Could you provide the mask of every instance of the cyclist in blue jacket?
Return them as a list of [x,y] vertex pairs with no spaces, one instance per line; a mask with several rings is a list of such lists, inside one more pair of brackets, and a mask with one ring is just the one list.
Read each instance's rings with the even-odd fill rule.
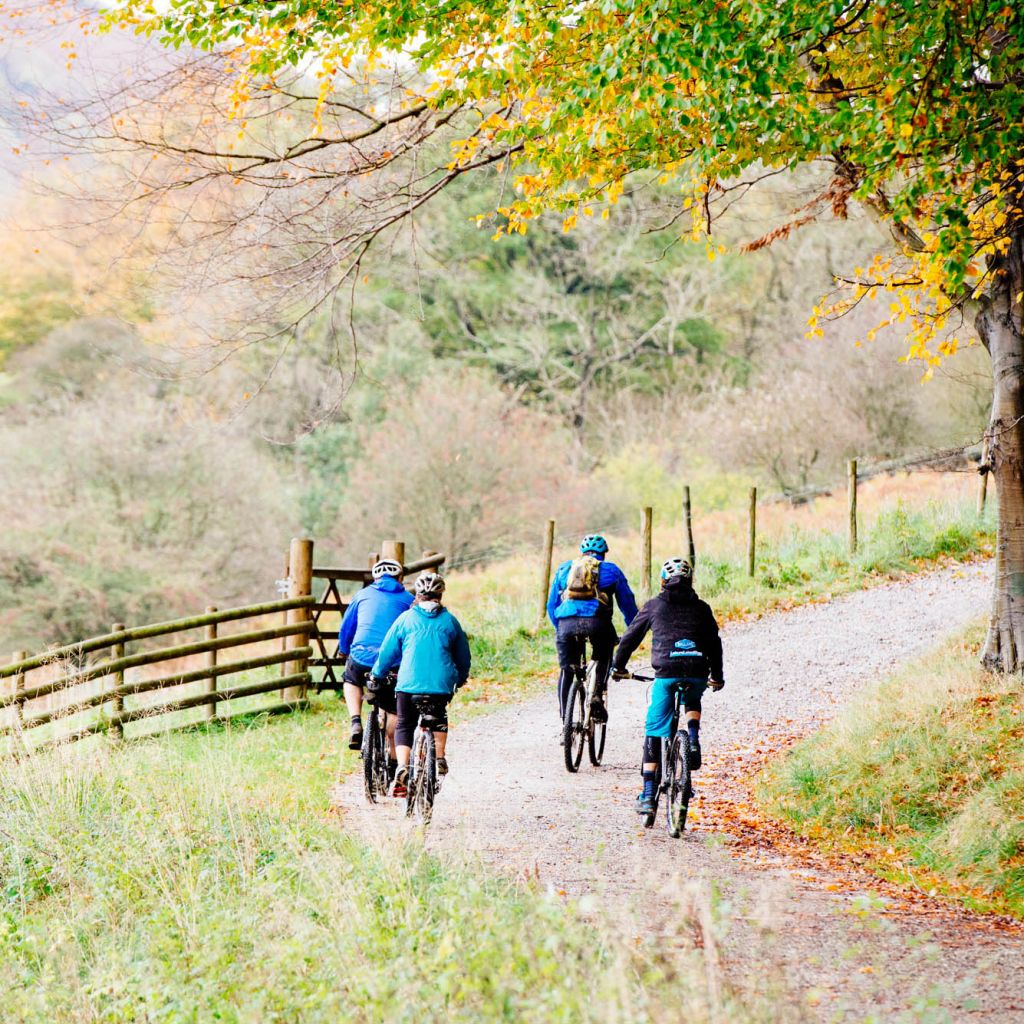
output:
[[558,690],[560,716],[564,717],[565,707],[572,681],[572,666],[577,663],[585,640],[590,640],[600,682],[591,709],[592,718],[599,722],[608,720],[603,698],[617,636],[612,621],[614,597],[628,627],[638,611],[634,595],[621,569],[613,563],[605,560],[609,545],[602,535],[592,534],[583,538],[580,547],[581,557],[561,564],[555,572],[547,603],[548,615],[556,630],[556,642],[560,671]]
[[446,742],[448,730],[447,707],[455,692],[467,681],[472,663],[467,637],[459,622],[441,603],[446,581],[439,575],[427,572],[420,575],[416,582],[416,599],[412,607],[398,618],[387,634],[372,670],[371,686],[380,685],[389,672],[398,667],[396,690],[397,708],[396,747],[398,766],[393,793],[395,797],[405,797],[410,754],[419,716],[414,697],[427,695],[434,698],[432,712],[438,723],[434,731],[438,776],[447,775]]
[[[349,749],[360,750],[363,736],[362,715],[363,690],[384,638],[396,619],[412,605],[413,598],[400,582],[403,567],[393,559],[382,559],[372,567],[371,574],[373,582],[356,594],[346,611],[339,630],[338,656],[345,661],[344,693],[351,719]],[[389,745],[393,746],[395,704],[394,691],[384,686],[376,698],[389,714]]]

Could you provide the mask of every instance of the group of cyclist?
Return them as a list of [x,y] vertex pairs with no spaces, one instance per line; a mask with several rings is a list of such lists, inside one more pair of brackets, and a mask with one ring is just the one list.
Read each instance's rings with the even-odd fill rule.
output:
[[[375,704],[388,711],[388,776],[392,783],[392,795],[399,798],[407,796],[407,776],[413,737],[422,712],[430,711],[437,753],[436,770],[439,776],[447,775],[446,738],[448,729],[447,708],[455,692],[466,683],[472,665],[468,640],[460,622],[442,605],[446,582],[438,573],[424,572],[417,578],[413,596],[401,583],[403,568],[399,562],[384,558],[371,568],[372,583],[358,592],[347,609],[339,631],[338,656],[345,663],[344,694],[351,718],[349,748],[359,750],[363,739],[362,706],[364,688],[369,691]],[[419,696],[431,698],[427,706],[416,703]]]
[[[623,571],[606,557],[609,549],[605,537],[593,533],[582,540],[579,557],[563,562],[554,573],[546,608],[555,630],[559,666],[558,697],[560,721],[563,717],[574,669],[589,641],[598,679],[590,710],[593,721],[607,722],[605,699],[608,677],[626,678],[629,658],[651,631],[654,678],[646,719],[641,769],[643,788],[637,799],[636,812],[647,815],[653,810],[662,742],[672,734],[676,692],[681,692],[685,710],[690,770],[700,769],[702,758],[700,739],[701,699],[708,686],[717,691],[724,686],[721,639],[712,609],[694,592],[692,564],[678,557],[662,564],[660,592],[640,609]],[[403,568],[396,560],[384,559],[372,566],[372,583],[358,592],[347,609],[339,631],[338,656],[345,664],[344,695],[351,718],[349,748],[359,750],[363,739],[362,708],[364,688],[388,713],[389,776],[394,797],[405,797],[412,738],[421,715],[415,697],[430,696],[439,777],[446,774],[447,704],[468,679],[471,663],[467,636],[456,618],[442,604],[446,581],[436,572],[420,573],[411,595],[401,581]],[[620,641],[613,623],[614,604],[618,606],[628,626]]]

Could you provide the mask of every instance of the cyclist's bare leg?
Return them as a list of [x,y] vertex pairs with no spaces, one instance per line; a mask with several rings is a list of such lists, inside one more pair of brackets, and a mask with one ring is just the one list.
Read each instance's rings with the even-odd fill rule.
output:
[[392,760],[396,758],[395,730],[397,723],[397,716],[394,714],[388,714],[387,718],[386,731],[389,756]]
[[399,768],[407,768],[409,764],[411,753],[411,747],[408,746],[396,745],[396,757]]
[[344,685],[344,695],[350,716],[361,716],[362,711],[363,691],[361,687],[346,682]]
[[448,733],[446,732],[433,732],[436,749],[436,755],[439,759],[445,757],[446,742]]

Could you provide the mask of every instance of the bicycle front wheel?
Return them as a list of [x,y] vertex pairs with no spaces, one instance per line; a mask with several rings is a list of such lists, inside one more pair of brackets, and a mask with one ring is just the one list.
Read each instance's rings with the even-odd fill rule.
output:
[[[600,766],[602,760],[605,747],[607,727],[607,722],[595,722],[592,718],[587,736],[588,744],[588,752],[590,763],[594,766]],[[588,700],[593,697],[597,689],[596,678],[596,666],[591,662],[587,678],[587,690]],[[605,708],[607,709],[607,691],[604,695]]]
[[563,747],[565,766],[570,773],[577,773],[582,759],[585,736],[586,707],[585,705],[586,693],[578,678],[572,684],[566,704],[565,715],[563,722]]
[[386,795],[388,784],[386,746],[385,735],[380,722],[380,713],[374,707],[368,719],[367,727],[364,733],[361,755],[363,764],[364,792],[368,802],[376,803],[378,798]]
[[667,826],[670,837],[678,838],[685,827],[689,802],[692,791],[688,757],[687,735],[685,731],[680,731],[672,738],[666,762],[666,777],[665,781]]

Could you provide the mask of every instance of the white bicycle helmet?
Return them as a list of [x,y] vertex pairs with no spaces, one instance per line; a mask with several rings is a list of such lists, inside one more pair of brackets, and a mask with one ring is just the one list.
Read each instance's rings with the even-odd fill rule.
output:
[[444,578],[437,573],[429,572],[423,572],[417,579],[415,585],[415,592],[417,596],[423,597],[434,596],[438,597],[444,592],[446,584]]
[[676,578],[692,579],[693,573],[693,569],[689,562],[679,557],[666,560],[662,565],[660,575],[663,580],[668,580]]
[[395,560],[391,559],[381,559],[374,564],[372,568],[371,573],[373,580],[378,580],[385,576],[397,577],[402,574],[402,565]]

